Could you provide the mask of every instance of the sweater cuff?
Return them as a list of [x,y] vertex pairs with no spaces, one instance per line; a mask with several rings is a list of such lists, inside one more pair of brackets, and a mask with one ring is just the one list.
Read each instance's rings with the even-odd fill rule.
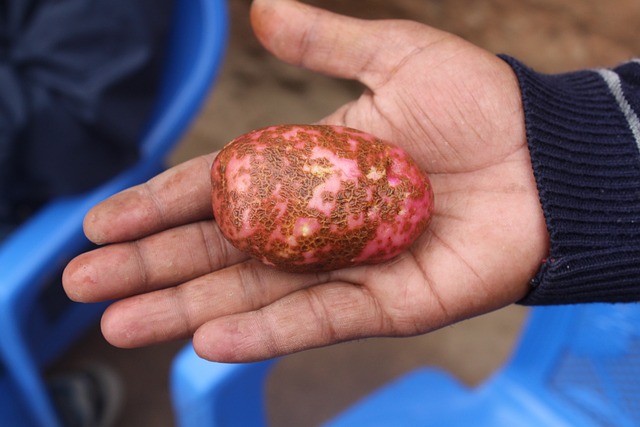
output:
[[522,92],[527,138],[536,180],[551,242],[549,258],[544,261],[536,277],[531,281],[532,289],[521,303],[527,305],[567,304],[571,303],[640,301],[640,155],[639,151],[640,123],[637,116],[640,99],[640,63],[631,62],[613,70],[586,70],[554,75],[536,73],[511,57],[501,56],[515,71]]

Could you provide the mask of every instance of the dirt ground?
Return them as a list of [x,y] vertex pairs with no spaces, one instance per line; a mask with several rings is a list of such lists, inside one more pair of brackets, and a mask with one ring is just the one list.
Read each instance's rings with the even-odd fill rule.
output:
[[[588,67],[611,66],[640,53],[640,40],[637,36],[640,8],[638,0],[525,0],[517,2],[506,0],[469,1],[465,0],[313,0],[314,4],[345,14],[370,19],[400,18],[414,20],[452,32],[492,52],[512,55],[540,71],[555,73]],[[283,358],[275,368],[267,385],[269,420],[273,426],[313,426],[333,416],[360,397],[400,374],[420,365],[438,366],[451,371],[468,384],[477,384],[502,364],[510,352],[526,314],[526,308],[514,306],[462,323],[428,335],[405,339],[373,339],[305,352]],[[249,0],[233,0],[229,2],[231,17],[231,35],[228,53],[220,78],[196,122],[172,157],[174,163],[215,150],[236,136],[258,127],[277,123],[314,122],[360,94],[361,86],[316,75],[281,63],[267,54],[253,37],[248,20]],[[99,360],[117,367],[127,381],[127,402],[120,427],[158,426],[173,426],[167,383],[168,368],[175,353],[185,343],[175,343],[134,350],[121,350],[107,346],[95,328],[71,353],[59,367],[70,367],[88,360]]]

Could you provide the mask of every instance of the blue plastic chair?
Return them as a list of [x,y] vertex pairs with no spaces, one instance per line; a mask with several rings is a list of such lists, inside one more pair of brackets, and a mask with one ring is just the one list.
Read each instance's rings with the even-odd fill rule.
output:
[[[571,306],[541,307],[532,309],[516,349],[508,362],[482,385],[470,389],[444,371],[428,367],[417,369],[390,383],[366,397],[326,424],[333,427],[354,426],[541,427],[580,427],[603,426],[628,427],[640,425],[640,304],[588,304]],[[175,359],[172,372],[172,394],[179,427],[205,427],[242,425],[237,421],[251,412],[256,416],[264,414],[264,384],[272,361],[241,365],[229,365],[203,362],[188,345]],[[231,396],[242,396],[242,389],[248,390],[249,400],[232,400]],[[255,425],[266,424],[265,418],[261,418]]]
[[60,285],[61,273],[68,260],[91,247],[82,230],[83,217],[91,207],[116,192],[145,181],[164,169],[166,157],[177,143],[197,113],[208,93],[222,62],[227,40],[228,20],[226,0],[177,0],[174,7],[172,32],[170,36],[165,68],[156,106],[141,142],[141,158],[135,165],[99,187],[85,194],[56,200],[45,206],[0,245],[0,426],[58,426],[59,422],[41,374],[41,369],[59,356],[83,333],[96,323],[106,304],[75,304],[66,299]]

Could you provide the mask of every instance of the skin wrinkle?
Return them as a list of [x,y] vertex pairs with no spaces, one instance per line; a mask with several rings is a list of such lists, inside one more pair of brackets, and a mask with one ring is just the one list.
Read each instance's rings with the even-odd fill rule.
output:
[[[412,132],[415,136],[412,139],[416,141],[428,141],[429,139],[428,135],[424,134],[420,125],[421,117],[428,117],[428,112],[425,111],[420,104],[416,102],[412,102],[411,106],[407,105],[403,110],[404,117],[412,119],[415,124],[412,128]],[[426,147],[416,144],[409,146],[405,146],[405,148],[409,153],[414,154],[414,149],[416,155],[422,157],[422,152],[425,152]],[[403,134],[400,129],[395,128],[394,130],[399,134]],[[426,155],[424,156],[428,157],[430,156]]]
[[[312,43],[310,34],[319,32],[317,28],[321,21],[320,19],[313,19],[319,14],[315,13],[316,16],[308,18],[312,24],[305,29],[300,38],[299,46],[298,48],[300,53],[299,57],[300,59],[298,65],[305,67],[313,65],[308,63],[307,59],[312,56],[312,55],[309,55],[309,47],[312,46],[317,50],[317,44]],[[365,81],[368,79],[364,76],[369,75],[369,71],[375,69],[370,65],[375,64],[376,55],[373,54],[363,61],[358,70],[354,70],[353,79],[361,82],[366,85]],[[372,75],[379,75],[384,73],[378,72],[373,72]],[[343,34],[337,34],[333,37],[341,37]],[[313,56],[318,54],[314,51]],[[353,42],[357,44],[357,40]]]
[[306,302],[309,307],[310,311],[313,315],[315,321],[321,331],[321,336],[320,341],[325,342],[333,342],[339,340],[340,335],[339,335],[330,315],[330,312],[324,303],[322,296],[319,296],[317,290],[312,288],[306,290],[303,294],[306,298]]
[[375,319],[379,319],[379,325],[378,330],[383,331],[387,331],[387,335],[393,334],[393,332],[395,329],[395,323],[393,320],[384,309],[380,301],[374,297],[369,289],[363,286],[359,286],[359,290],[366,298],[369,303],[372,304],[377,315],[372,317]]
[[[198,233],[206,253],[206,260],[209,268],[203,271],[213,271],[225,268],[231,266],[235,262],[247,261],[249,257],[236,250],[223,236],[215,221],[198,221]],[[190,245],[188,249],[191,249],[199,246]]]
[[[440,151],[442,157],[449,158],[455,158],[455,162],[458,166],[456,171],[460,172],[471,172],[483,169],[485,166],[479,165],[471,170],[466,164],[465,157],[468,156],[468,152],[464,151],[460,151],[455,143],[452,143],[444,136],[447,130],[441,130],[435,122],[429,120],[431,126],[429,127],[437,132],[437,138],[430,137],[430,141],[442,141],[443,145],[447,152],[452,150],[451,154],[446,155],[444,151]],[[456,109],[455,113],[451,111],[446,111],[450,123],[456,123],[460,117],[464,117],[465,113],[463,109],[456,104]],[[477,137],[478,135],[477,130],[472,126],[464,126],[465,129],[470,129]],[[440,147],[441,143],[436,145]]]
[[[216,153],[200,156],[178,166],[179,170],[169,175],[159,175],[160,179],[156,177],[142,184],[138,187],[149,196],[155,209],[158,214],[156,219],[153,223],[148,225],[150,228],[145,230],[145,234],[156,232],[170,228],[180,224],[175,224],[167,218],[176,216],[174,212],[169,212],[162,207],[165,203],[168,207],[175,206],[181,209],[185,209],[185,206],[193,206],[186,203],[176,203],[180,200],[187,199],[191,197],[199,197],[197,186],[191,187],[195,193],[186,194],[184,193],[167,193],[172,195],[173,199],[163,201],[159,198],[157,193],[179,184],[175,182],[177,176],[182,176],[183,180],[191,177],[191,174],[185,174],[184,170],[187,164],[192,165],[194,169],[202,168],[202,170],[209,171],[213,162],[213,158]],[[203,203],[197,205],[197,209],[186,210],[187,216],[193,221],[209,219],[212,214],[212,210],[211,203]],[[142,237],[141,235],[126,236],[130,239]],[[209,183],[205,181],[206,188],[209,189]],[[147,213],[146,217],[155,217]]]
[[[365,87],[363,92],[359,99],[350,102],[342,106],[335,114],[341,117],[337,121],[333,116],[329,124],[335,124],[346,125],[346,123],[363,122],[368,123],[367,128],[370,128],[375,135],[376,133],[376,122],[380,121],[382,116],[382,112],[376,103],[374,95],[369,88]],[[362,108],[359,107],[363,104],[366,106],[367,102],[370,104],[369,113],[365,115],[362,114]],[[322,121],[325,125],[329,123],[324,120]]]
[[[474,92],[472,87],[468,87],[465,81],[463,79],[459,84],[463,85],[465,91],[469,92],[474,104],[476,109],[484,114],[484,109],[482,108],[482,104],[478,99]],[[470,127],[477,139],[484,144],[489,144],[492,142],[487,140],[480,131],[474,127]],[[464,118],[465,116],[461,107],[458,107],[458,109],[461,113],[461,117]],[[488,117],[484,116],[486,123],[491,123],[491,121]],[[465,126],[467,125],[465,122]]]
[[[204,174],[211,170],[211,166],[213,163],[213,158],[216,153],[212,153],[212,154],[200,156],[196,158],[196,162],[198,162],[202,165],[200,167]],[[197,212],[197,216],[193,220],[209,219],[211,216],[211,208],[210,204],[202,204],[202,212]],[[199,192],[202,191],[197,184],[189,187],[191,191],[187,194],[179,194],[180,198],[184,199],[194,197],[199,197]],[[176,177],[167,183],[163,183],[163,187],[170,186],[174,186],[180,184]],[[209,182],[205,181],[201,181],[197,181],[202,186],[207,193],[210,191]],[[191,177],[185,173],[181,174],[175,174],[184,180],[193,181]],[[178,206],[180,209],[184,209],[187,205],[183,203]],[[164,189],[160,188],[160,192]]]
[[[236,315],[224,316],[199,329],[194,336],[194,345],[197,354],[204,358],[211,358],[216,359],[221,356],[223,360],[233,363],[239,361],[236,354],[243,353],[242,362],[252,362],[262,360],[266,357],[264,353],[275,356],[287,351],[279,344],[282,340],[276,337],[276,328],[269,326],[277,324],[268,310],[262,308],[250,312],[248,317],[244,317],[240,320],[236,320]],[[216,329],[218,333],[222,332],[227,339],[223,341],[214,340],[207,343],[205,338],[211,329]],[[204,342],[201,346],[200,341]]]
[[[439,290],[433,286],[434,281],[430,279],[427,271],[423,268],[421,264],[418,260],[416,256],[410,248],[410,252],[413,257],[414,261],[419,267],[422,274],[425,279],[425,284],[429,286],[431,292],[440,310],[443,315],[442,317],[446,319],[452,318],[452,317],[448,310],[443,298],[440,294]],[[430,233],[433,237],[433,239],[437,240],[447,249],[454,254],[456,252],[438,235],[436,231],[432,229]]]
[[142,189],[148,194],[149,198],[152,202],[155,209],[158,214],[157,216],[159,229],[164,229],[168,228],[168,223],[166,219],[166,212],[161,201],[158,198],[155,192],[151,187],[150,180],[142,184]]
[[315,347],[323,346],[329,343],[335,343],[361,337],[361,328],[353,328],[353,323],[348,322],[341,324],[334,323],[338,319],[345,319],[334,315],[336,310],[327,306],[322,300],[335,301],[335,299],[328,299],[320,293],[334,291],[339,288],[347,289],[351,292],[358,292],[359,296],[350,296],[350,300],[357,301],[362,313],[366,314],[367,324],[366,329],[371,329],[373,320],[379,320],[379,327],[374,329],[391,333],[394,329],[394,323],[388,317],[376,299],[371,295],[370,290],[354,283],[340,281],[329,283],[319,289],[309,288],[304,293],[306,302],[314,316],[320,332],[316,339]]
[[[358,101],[351,101],[341,107],[338,111],[334,113],[337,117],[332,117],[331,124],[337,124],[335,125],[345,126],[345,124],[354,121],[350,118],[353,117],[354,108]],[[320,121],[320,124],[329,124],[324,119]]]
[[[250,292],[249,289],[268,289],[268,283],[265,283],[263,279],[264,276],[258,273],[257,269],[255,268],[257,264],[254,260],[249,260],[239,265],[234,271],[238,278],[239,288],[243,295],[238,299],[244,301],[249,310],[256,310],[264,306],[262,298],[258,300],[256,297],[256,292]],[[254,283],[254,287],[246,285],[248,283]],[[268,300],[268,297],[263,299]]]
[[[458,221],[462,223],[465,219],[461,217],[460,216],[449,212],[454,212],[454,210],[450,210],[446,212],[439,212],[432,220],[432,222],[435,222],[438,218],[445,219],[449,219]],[[430,233],[431,236],[434,233]]]
[[[446,138],[444,135],[436,125],[429,115],[425,115],[422,121],[425,129],[426,137],[426,141],[434,142],[435,141],[440,141],[441,143],[437,144],[433,144],[433,148],[435,148],[437,152],[437,157],[445,158],[449,158],[451,156],[446,155],[447,151],[451,149],[451,144],[448,143]],[[432,136],[432,132],[429,132],[430,128],[436,132],[437,137]]]
[[300,67],[306,68],[305,58],[309,57],[308,53],[310,46],[315,48],[315,44],[311,40],[312,34],[316,34],[316,27],[318,26],[319,20],[313,18],[317,18],[317,12],[313,16],[309,18],[311,25],[304,30],[299,38],[298,46],[297,48],[300,53],[300,59],[296,65]]
[[[201,327],[207,321],[206,318],[195,321],[199,316],[194,315],[201,311],[204,306],[208,312],[214,311],[218,315],[226,316],[235,314],[239,309],[238,302],[246,300],[242,299],[247,295],[246,287],[239,284],[234,288],[242,291],[242,294],[234,291],[221,295],[213,291],[219,289],[215,282],[221,282],[220,280],[216,281],[212,275],[206,275],[204,280],[200,279],[192,281],[188,284],[189,288],[192,292],[184,292],[177,295],[184,301],[177,306],[187,312],[189,329],[193,333]],[[238,267],[227,271],[237,274]],[[194,295],[198,295],[197,304],[193,303],[194,299]]]
[[381,91],[389,82],[393,80],[396,75],[405,67],[415,58],[419,56],[423,52],[426,47],[422,47],[418,46],[411,51],[400,59],[396,64],[390,67],[388,72],[384,73],[376,73],[378,74],[382,74],[385,78],[376,83],[371,83],[368,87],[375,93]]
[[[347,117],[351,109],[350,107],[350,103],[346,105],[345,105],[338,111],[334,113],[337,117],[334,118],[333,122],[337,125],[344,126],[344,123],[346,123]],[[318,120],[317,124],[326,124],[325,120],[323,119],[319,121]]]
[[181,338],[185,338],[194,335],[195,331],[202,325],[195,322],[195,317],[190,309],[193,306],[183,287],[179,286],[180,287],[171,288],[173,292],[173,299],[175,302],[176,312],[183,326],[176,330],[182,330],[184,332]]
[[[483,136],[481,132],[476,128],[467,124],[465,120],[465,113],[464,109],[469,107],[465,106],[460,106],[456,104],[457,112],[458,119],[464,121],[461,126],[469,129],[473,133],[478,144],[486,145],[491,143],[491,141],[487,141]],[[472,98],[477,109],[481,110],[479,103],[473,95]],[[452,113],[451,117],[452,121],[454,117]]]
[[[390,314],[384,309],[381,320],[381,330],[386,331],[386,335],[393,336],[411,336],[425,332],[424,325],[418,322],[416,316],[406,316],[406,308],[415,305],[417,297],[415,293],[409,293],[414,289],[407,287],[404,289],[403,298],[393,308],[396,313]],[[415,254],[414,255],[415,247],[413,246],[394,262],[408,262],[417,264],[417,270],[424,280],[429,280],[426,272],[420,267]],[[427,288],[431,289],[425,281],[425,296],[429,295]],[[412,280],[406,279],[400,279],[401,281],[412,282]],[[380,305],[378,301],[374,299],[377,304]]]
[[[361,83],[371,92],[374,93],[376,88],[384,86],[389,80],[385,75],[384,69],[385,65],[381,66],[377,65],[379,60],[379,52],[371,52],[363,61],[361,58],[361,63],[357,70],[354,70],[353,75],[353,79]],[[381,58],[384,60],[379,63],[381,64],[385,64],[387,58]]]
[[[259,326],[261,341],[266,344],[266,349],[269,354],[283,354],[288,352],[287,349],[290,351],[300,344],[292,340],[289,340],[289,344],[282,344],[287,342],[287,337],[283,340],[278,332],[282,329],[275,327],[264,327],[265,324],[270,325],[275,325],[278,323],[273,314],[275,312],[263,309],[256,311],[255,321]],[[260,321],[260,319],[265,319],[265,322]]]
[[[400,327],[396,326],[394,330],[392,330],[392,335],[399,334],[403,336],[412,336],[420,334],[424,332],[424,325],[418,321],[416,316],[410,316],[406,318],[400,317],[397,318],[401,321]],[[409,307],[414,301],[410,293],[408,288],[405,288],[404,297],[404,304]],[[425,282],[425,289],[429,288],[428,283]],[[420,274],[424,276],[424,272],[420,270]],[[395,323],[398,324],[397,320]]]
[[[347,282],[347,284],[356,288],[361,295],[360,301],[367,301],[366,307],[373,307],[366,313],[372,313],[368,322],[368,327],[376,330],[381,331],[381,335],[391,335],[396,329],[395,323],[384,308],[380,302],[375,296],[370,289],[357,283]],[[372,320],[377,320],[378,326],[372,328]],[[384,264],[387,265],[396,262],[395,259]],[[355,334],[357,338],[361,338],[361,334]],[[363,308],[366,305],[362,304]]]
[[[492,118],[486,116],[485,109],[481,107],[483,104],[478,98],[473,89],[473,87],[469,87],[467,82],[463,78],[457,83],[462,85],[464,91],[469,93],[470,96],[476,107],[475,110],[479,111],[485,118],[485,123],[492,123]],[[486,145],[490,145],[491,141],[486,140],[486,137],[481,133],[478,128],[472,127],[466,127],[474,133],[479,141]],[[465,117],[464,111],[462,107],[458,107],[458,109],[461,113],[461,117]],[[509,156],[513,152],[509,151],[505,153],[505,157]],[[503,130],[503,133],[506,133],[506,130]]]
[[[441,37],[431,40],[427,43],[414,46],[409,52],[404,54],[393,64],[389,64],[389,59],[383,56],[380,58],[382,54],[386,55],[390,52],[375,50],[367,63],[374,63],[378,62],[384,65],[375,68],[371,67],[371,70],[378,70],[372,72],[369,77],[364,73],[359,74],[360,81],[366,84],[374,93],[378,93],[396,77],[397,73],[404,68],[409,66],[412,60],[417,58],[425,51],[447,40],[449,36],[443,34]],[[410,21],[401,21],[395,20],[396,24],[401,23],[404,25],[415,25]],[[406,28],[401,30],[396,30],[395,34],[407,32]]]
[[[270,270],[264,271],[259,261],[249,259],[231,270],[237,278],[238,285],[237,288],[244,294],[234,297],[240,301],[244,301],[249,310],[260,310],[274,300],[279,300],[297,291],[319,283],[314,275],[298,276],[290,279],[300,283],[296,286],[287,286],[287,291],[282,287],[278,287],[278,294],[272,293],[274,279],[278,281],[289,280],[288,273],[283,273],[276,270]],[[304,277],[306,279],[302,281],[295,280]],[[246,283],[254,285],[247,287]]]
[[[393,113],[386,113],[376,101],[376,95],[370,89],[366,88],[364,92],[358,100],[349,103],[342,107],[344,109],[342,113],[343,118],[342,121],[346,123],[363,121],[371,123],[367,127],[375,130],[376,122],[384,121],[389,122],[392,127],[391,134],[403,135],[403,131],[396,126],[392,120]],[[367,116],[371,118],[360,120],[359,115],[357,119],[353,119],[353,113],[358,108],[358,103],[365,103],[368,101],[370,105],[370,111]],[[413,157],[414,151],[420,151],[418,146],[412,145],[407,145],[408,143],[404,146],[405,151]],[[407,138],[402,136],[398,138],[389,137],[381,139],[396,143]]]
[[[480,286],[482,291],[487,295],[491,295],[490,289],[491,285],[484,280],[482,277],[463,256],[458,255],[458,257],[464,264],[478,281],[476,286]],[[455,252],[446,242],[446,241],[440,238],[435,231],[432,230],[433,235],[439,240],[441,244],[452,252],[455,253]],[[441,307],[447,318],[452,318],[443,306]],[[437,294],[435,289],[433,289],[434,294]]]
[[138,274],[140,278],[140,282],[143,286],[142,287],[142,293],[148,290],[150,284],[149,281],[149,276],[147,270],[148,266],[143,253],[142,245],[140,240],[136,240],[130,243],[131,247],[133,247],[133,251],[136,262],[138,266]]
[[[213,235],[215,236],[217,245],[211,242],[211,238],[206,236],[210,235],[205,229],[205,225],[209,225],[206,223],[201,221],[198,228],[200,232],[200,236],[204,245],[206,253],[207,253],[208,271],[215,271],[216,266],[225,266],[225,260],[229,258],[229,254],[225,243],[218,232],[214,232]],[[216,257],[216,261],[212,260],[215,255]],[[220,250],[214,250],[217,246]]]

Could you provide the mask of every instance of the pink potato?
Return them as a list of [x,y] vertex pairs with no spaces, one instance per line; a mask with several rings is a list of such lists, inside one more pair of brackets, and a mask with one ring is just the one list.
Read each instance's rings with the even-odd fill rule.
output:
[[379,263],[393,258],[408,248],[427,228],[433,209],[433,192],[428,177],[402,149],[366,133],[351,128],[323,125],[281,125],[255,130],[232,140],[217,156],[212,167],[212,201],[215,220],[226,238],[237,248],[268,265],[290,272],[316,272],[333,270],[356,265]]

